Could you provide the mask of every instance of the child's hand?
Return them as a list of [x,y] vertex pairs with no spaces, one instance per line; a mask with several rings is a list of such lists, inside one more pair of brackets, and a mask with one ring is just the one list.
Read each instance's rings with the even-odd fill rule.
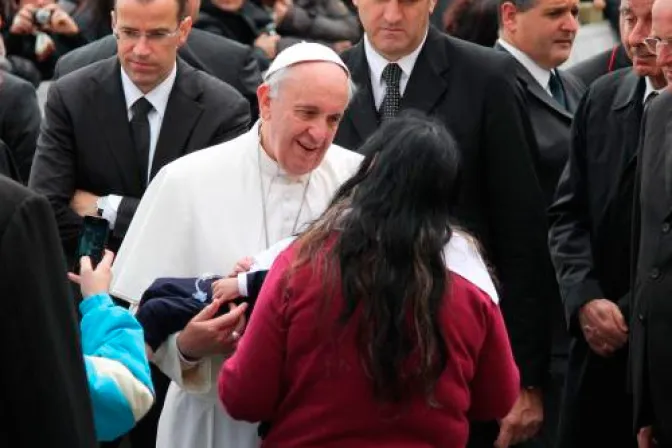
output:
[[232,300],[236,298],[240,295],[238,288],[238,281],[237,277],[231,277],[227,278],[223,278],[217,281],[212,283],[213,293],[213,301],[220,301],[227,302]]

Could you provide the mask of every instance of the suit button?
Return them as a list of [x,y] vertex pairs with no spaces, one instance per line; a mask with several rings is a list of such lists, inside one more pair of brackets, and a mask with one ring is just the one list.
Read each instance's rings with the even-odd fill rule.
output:
[[659,269],[657,268],[653,268],[650,273],[650,277],[653,279],[657,279],[660,277],[661,273]]
[[645,319],[644,315],[640,313],[639,315],[638,313],[638,320],[643,323]]
[[669,232],[672,227],[669,222],[665,222],[662,226],[662,232],[666,234]]

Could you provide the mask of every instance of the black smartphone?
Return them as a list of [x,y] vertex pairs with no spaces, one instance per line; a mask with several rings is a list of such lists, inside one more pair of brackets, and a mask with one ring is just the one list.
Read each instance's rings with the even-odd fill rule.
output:
[[83,220],[83,224],[80,231],[76,255],[75,264],[72,271],[79,274],[80,266],[80,258],[84,256],[89,256],[94,268],[102,260],[109,235],[109,223],[105,218],[90,216],[85,216]]

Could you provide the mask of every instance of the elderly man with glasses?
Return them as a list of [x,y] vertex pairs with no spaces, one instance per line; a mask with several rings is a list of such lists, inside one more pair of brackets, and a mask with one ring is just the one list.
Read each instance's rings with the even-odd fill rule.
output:
[[672,337],[672,262],[672,153],[672,128],[669,123],[672,118],[672,95],[669,90],[672,74],[672,0],[656,0],[653,6],[651,35],[646,41],[651,50],[655,51],[658,63],[668,83],[668,88],[651,105],[644,118],[640,170],[640,192],[637,198],[641,217],[638,252],[633,295],[631,304],[633,317],[630,324],[630,358],[634,403],[635,428],[640,430],[640,448],[656,447],[663,448],[672,447],[672,347],[669,342]]
[[637,444],[632,425],[632,401],[626,390],[628,347],[628,332],[633,332],[628,318],[638,315],[628,306],[631,289],[631,243],[638,232],[633,226],[632,204],[634,200],[641,118],[646,107],[666,82],[656,63],[655,54],[644,44],[651,31],[651,11],[654,0],[621,0],[621,41],[633,64],[629,67],[607,74],[592,84],[582,99],[574,118],[568,163],[560,179],[554,205],[550,208],[551,227],[549,236],[551,253],[560,287],[571,339],[569,364],[555,448],[611,447],[635,448]]

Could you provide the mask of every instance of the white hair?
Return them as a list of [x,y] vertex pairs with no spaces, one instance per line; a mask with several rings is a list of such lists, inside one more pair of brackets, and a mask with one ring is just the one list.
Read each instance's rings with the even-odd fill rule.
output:
[[[293,66],[289,66],[278,70],[270,75],[263,83],[269,87],[269,96],[276,99],[279,93],[282,82],[289,72],[289,71]],[[348,100],[346,106],[349,105],[357,90],[357,88],[349,75],[348,78]]]

